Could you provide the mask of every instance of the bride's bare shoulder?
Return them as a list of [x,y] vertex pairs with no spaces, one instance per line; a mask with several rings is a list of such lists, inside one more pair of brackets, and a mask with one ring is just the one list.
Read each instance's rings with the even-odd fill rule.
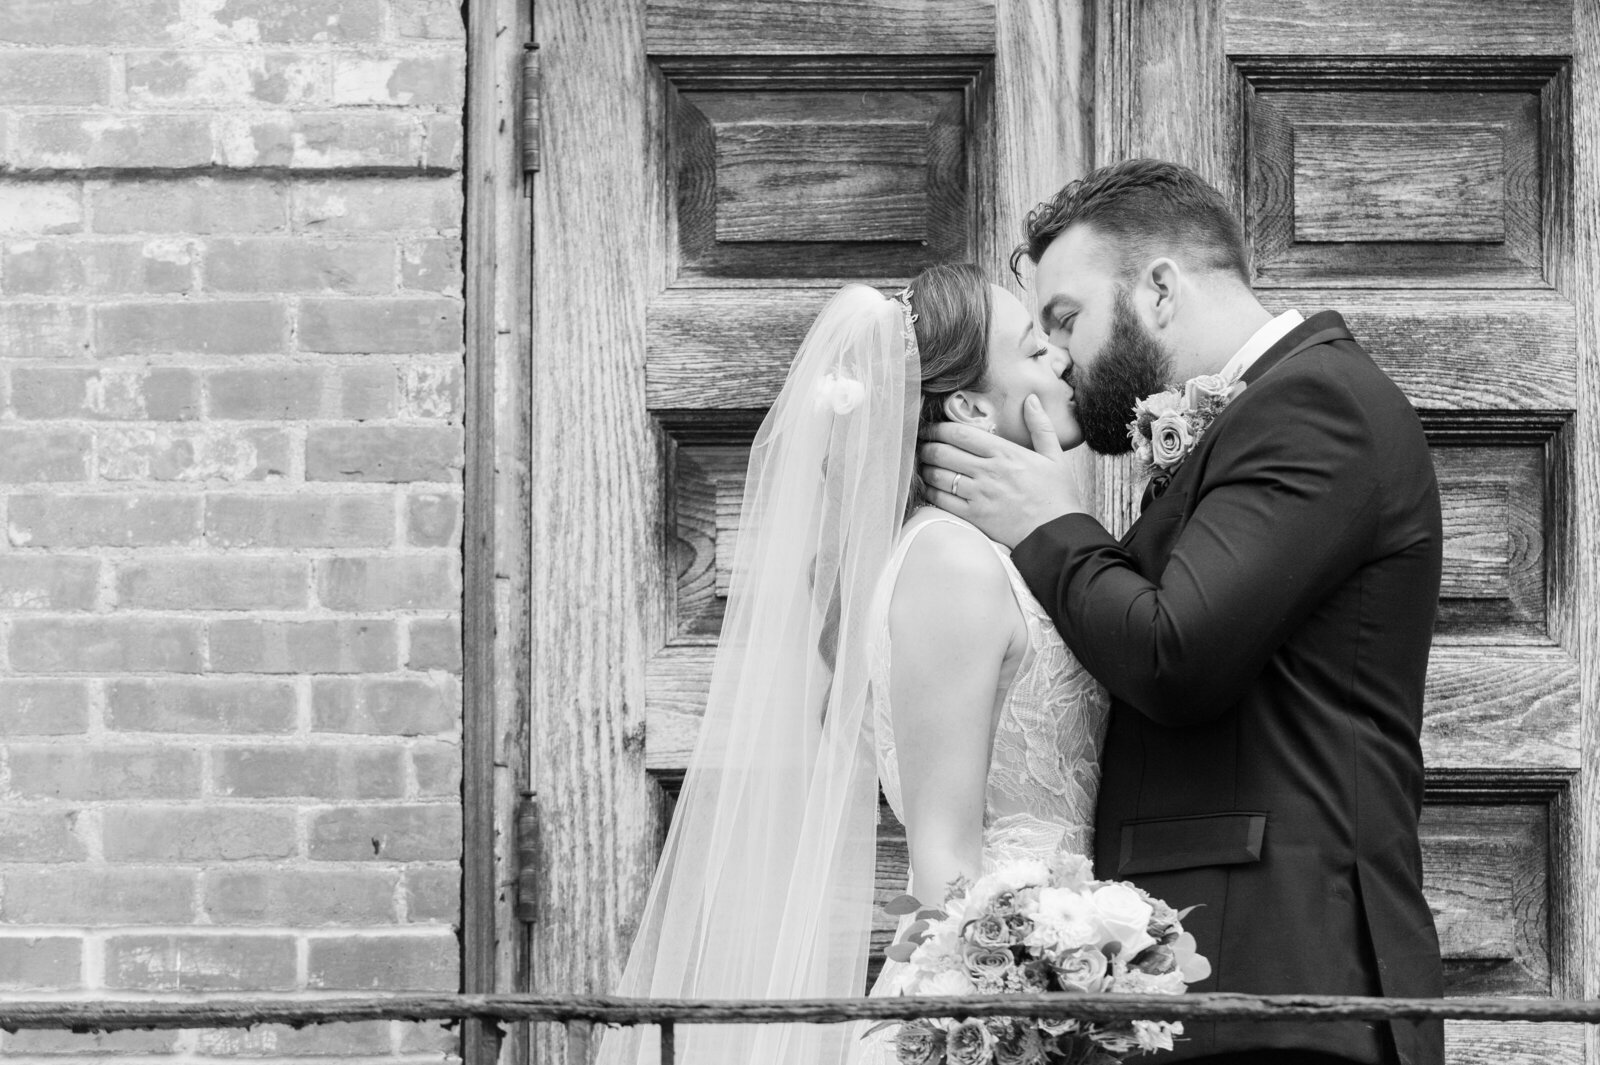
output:
[[1018,611],[1008,576],[992,541],[971,524],[918,513],[912,518],[903,535],[911,536],[891,599],[891,623],[897,628],[908,625],[921,628],[930,624],[991,625]]

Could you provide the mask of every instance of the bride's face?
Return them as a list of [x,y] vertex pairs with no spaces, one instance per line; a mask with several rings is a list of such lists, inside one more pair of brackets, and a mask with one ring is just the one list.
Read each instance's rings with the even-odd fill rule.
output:
[[987,347],[988,369],[987,388],[972,395],[989,409],[986,413],[1001,437],[1027,447],[1031,443],[1023,417],[1023,405],[1028,395],[1037,395],[1054,427],[1062,448],[1070,449],[1083,442],[1071,387],[1062,379],[1070,364],[1063,349],[1048,345],[1023,304],[1006,289],[991,284],[991,308]]

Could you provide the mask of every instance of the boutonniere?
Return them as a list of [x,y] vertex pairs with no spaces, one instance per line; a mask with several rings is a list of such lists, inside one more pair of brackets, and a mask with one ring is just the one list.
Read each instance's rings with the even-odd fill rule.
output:
[[1143,477],[1168,480],[1198,444],[1206,431],[1223,409],[1245,389],[1245,381],[1221,375],[1202,375],[1188,380],[1181,386],[1148,396],[1134,404],[1134,418],[1128,424],[1128,431]]

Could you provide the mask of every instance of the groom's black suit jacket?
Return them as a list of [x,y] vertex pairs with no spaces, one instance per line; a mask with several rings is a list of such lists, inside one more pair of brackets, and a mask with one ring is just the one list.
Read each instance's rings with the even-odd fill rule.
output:
[[[1012,557],[1077,657],[1113,694],[1097,810],[1095,860],[1098,876],[1130,880],[1178,908],[1201,904],[1185,920],[1214,971],[1195,991],[1432,996],[1443,994],[1439,946],[1423,891],[1417,826],[1424,784],[1420,733],[1425,672],[1440,582],[1442,521],[1435,475],[1419,419],[1401,392],[1350,337],[1339,314],[1324,311],[1298,326],[1245,373],[1246,389],[1226,408],[1120,543],[1086,514],[1064,516],[1032,532]],[[1299,1024],[1191,1023],[1172,1060],[1255,1049],[1303,1047],[1364,1061],[1435,1065],[1443,1060],[1439,1022]]]

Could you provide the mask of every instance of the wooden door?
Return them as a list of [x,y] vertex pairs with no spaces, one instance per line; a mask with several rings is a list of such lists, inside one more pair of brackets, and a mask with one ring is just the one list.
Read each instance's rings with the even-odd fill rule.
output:
[[[1443,942],[1449,995],[1594,996],[1600,990],[1596,696],[1596,381],[1596,172],[1600,14],[1592,2],[1471,3],[1454,0],[1214,0],[1189,5],[1111,0],[1098,9],[1096,143],[1100,158],[1153,155],[1192,164],[1237,201],[1253,246],[1258,293],[1270,310],[1336,308],[1423,414],[1440,480],[1446,537],[1443,589],[1429,676],[1424,743],[1429,773],[1423,840],[1427,890]],[[1506,1029],[1463,1023],[1449,1026],[1452,1061],[1585,1061],[1585,1033],[1578,1025]],[[1107,464],[1102,495],[1112,521],[1126,521],[1132,487],[1125,466]]]
[[[615,985],[648,884],[671,794],[692,749],[720,620],[748,444],[812,318],[840,283],[857,280],[894,290],[930,262],[973,259],[999,277],[1027,209],[1085,164],[1087,108],[1078,93],[1082,12],[1049,0],[538,0],[534,29],[543,59],[543,167],[533,184],[534,256],[531,773],[540,808],[539,913],[532,946],[534,990],[551,993],[604,991]],[[549,1035],[535,1044],[539,1061],[559,1062],[582,1052]]]

